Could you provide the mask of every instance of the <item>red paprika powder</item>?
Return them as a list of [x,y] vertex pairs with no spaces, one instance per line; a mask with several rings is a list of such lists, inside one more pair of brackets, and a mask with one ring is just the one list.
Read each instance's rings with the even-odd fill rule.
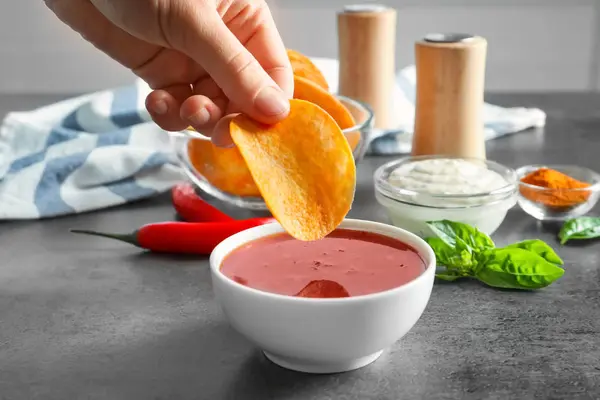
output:
[[521,179],[521,182],[549,190],[538,190],[521,185],[520,191],[522,195],[532,201],[543,204],[552,208],[566,208],[575,206],[585,202],[588,198],[591,192],[584,190],[572,190],[575,189],[584,189],[591,186],[589,183],[577,180],[561,172],[548,168],[541,168],[528,174]]

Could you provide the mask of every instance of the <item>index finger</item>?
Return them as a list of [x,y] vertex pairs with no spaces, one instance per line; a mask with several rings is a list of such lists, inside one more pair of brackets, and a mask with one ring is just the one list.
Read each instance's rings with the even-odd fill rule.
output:
[[261,13],[262,20],[257,30],[248,38],[241,37],[244,31],[235,27],[229,27],[232,31],[268,74],[289,98],[293,97],[294,86],[293,73],[292,67],[283,42],[267,4],[264,3]]

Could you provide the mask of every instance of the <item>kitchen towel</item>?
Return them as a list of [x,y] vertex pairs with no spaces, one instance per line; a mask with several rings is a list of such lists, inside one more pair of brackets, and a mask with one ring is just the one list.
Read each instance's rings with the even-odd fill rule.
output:
[[[143,82],[139,80],[129,86],[88,94],[26,112],[12,112],[6,116],[0,127],[0,219],[38,219],[84,212],[113,206],[149,197],[169,190],[183,175],[170,144],[170,136],[152,123],[144,107],[144,102],[150,88]],[[414,96],[415,68],[410,66],[399,72],[392,102],[400,118],[397,127],[387,132],[375,131],[369,150],[369,154],[400,154],[409,152],[414,114]],[[490,139],[545,124],[545,114],[538,109],[504,108],[486,104],[484,114],[486,138]],[[323,72],[334,93],[337,89],[337,60],[316,58],[314,62]]]
[[144,108],[144,100],[149,88],[139,80],[132,86],[103,91],[67,100],[28,112],[15,112],[8,114],[0,127],[0,219],[36,219],[77,213],[104,208],[152,196],[169,190],[175,182],[182,179],[182,174],[171,148],[169,136],[152,122]]

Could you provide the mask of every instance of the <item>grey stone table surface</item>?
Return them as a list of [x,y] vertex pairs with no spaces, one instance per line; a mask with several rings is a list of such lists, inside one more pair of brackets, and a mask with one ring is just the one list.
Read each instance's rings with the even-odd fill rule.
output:
[[[515,207],[493,238],[500,244],[535,237],[551,242],[566,262],[566,273],[558,283],[537,292],[498,291],[471,281],[435,285],[429,305],[413,330],[369,367],[343,374],[316,376],[290,372],[268,362],[259,351],[229,327],[213,297],[206,257],[155,256],[109,240],[75,237],[67,232],[72,227],[127,231],[144,223],[174,218],[168,195],[112,209],[50,220],[0,223],[0,399],[99,399],[122,400],[151,399],[295,399],[600,399],[600,241],[558,247],[555,226],[541,225]],[[487,99],[501,105],[542,107],[548,114],[547,128],[517,134],[488,143],[488,157],[513,167],[536,162],[577,163],[600,171],[600,95],[586,94],[492,95]],[[372,171],[389,158],[366,158],[360,165],[356,200],[350,216],[387,222],[387,217],[374,200]],[[27,109],[56,100],[57,96],[5,96],[0,96],[0,116],[11,110]]]

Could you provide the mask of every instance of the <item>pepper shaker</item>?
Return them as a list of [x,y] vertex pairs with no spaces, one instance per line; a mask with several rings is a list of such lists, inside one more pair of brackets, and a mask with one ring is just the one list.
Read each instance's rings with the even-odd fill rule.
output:
[[371,4],[346,6],[337,16],[339,63],[339,94],[367,103],[372,109],[375,115],[374,122],[375,128],[384,129],[388,128],[394,124],[393,112],[391,108],[395,74],[396,10],[383,5]]
[[442,155],[469,158],[486,158],[482,113],[484,97],[484,88],[487,42],[484,38],[467,34],[430,34],[415,44],[416,84],[416,97],[415,122],[412,149],[412,155]]

